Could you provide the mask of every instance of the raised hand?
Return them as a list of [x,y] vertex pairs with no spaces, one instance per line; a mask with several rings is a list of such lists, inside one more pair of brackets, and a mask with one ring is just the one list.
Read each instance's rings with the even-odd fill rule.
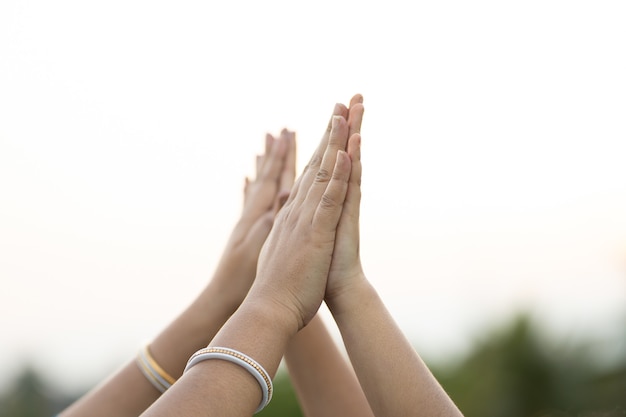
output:
[[[276,217],[272,228],[259,255],[256,278],[246,298],[219,330],[209,345],[215,347],[227,347],[246,354],[262,366],[270,375],[274,375],[292,337],[313,318],[323,300],[335,242],[336,230],[346,195],[351,168],[350,158],[345,151],[349,130],[346,106],[337,105],[330,123],[321,143],[297,184],[293,188],[289,198]],[[146,412],[145,416],[196,415],[202,410],[203,415],[235,416],[250,415],[258,407],[261,396],[257,381],[245,371],[225,361],[203,361],[193,367],[158,401]]]
[[256,274],[257,260],[262,246],[272,226],[276,213],[287,197],[295,178],[295,162],[296,156],[295,133],[284,128],[277,139],[270,134],[266,134],[264,154],[256,157],[256,173],[253,179],[246,178],[244,190],[244,203],[241,217],[235,227],[227,244],[214,279],[222,281],[223,295],[232,299],[232,303],[235,307],[243,300],[253,281]]
[[348,188],[351,165],[350,159],[345,151],[350,128],[345,118],[348,114],[346,107],[338,103],[335,107],[331,121],[318,147],[304,171],[293,188],[289,198],[275,220],[275,224],[263,247],[259,260],[257,278],[251,292],[257,298],[268,300],[281,309],[285,309],[296,319],[298,328],[302,328],[315,314],[324,296],[327,278],[335,243],[335,234]]
[[349,291],[352,284],[364,278],[360,260],[359,247],[359,220],[361,193],[361,142],[360,129],[364,110],[362,96],[356,95],[352,98],[348,112],[349,137],[345,148],[351,160],[351,170],[347,192],[341,217],[339,221],[331,266],[329,273],[325,298],[330,303],[344,291]]

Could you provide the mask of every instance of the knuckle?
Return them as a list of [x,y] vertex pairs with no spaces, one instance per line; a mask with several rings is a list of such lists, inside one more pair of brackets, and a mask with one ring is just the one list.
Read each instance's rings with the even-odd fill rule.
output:
[[306,167],[306,170],[313,169],[317,167],[321,164],[321,160],[322,160],[321,156],[316,153],[316,154],[313,155]]
[[327,193],[323,194],[321,199],[320,202],[320,207],[324,209],[332,209],[337,207],[338,205],[337,201],[327,194],[325,194]]
[[345,183],[348,179],[346,176],[346,174],[337,170],[334,170],[332,174],[332,179],[338,181]]
[[341,137],[343,136],[341,134],[337,132],[338,133],[333,132],[329,138],[329,148],[335,148],[337,147],[345,141],[345,137]]
[[315,179],[316,182],[327,182],[330,180],[331,176],[327,169],[323,169],[325,168],[320,168],[317,173]]

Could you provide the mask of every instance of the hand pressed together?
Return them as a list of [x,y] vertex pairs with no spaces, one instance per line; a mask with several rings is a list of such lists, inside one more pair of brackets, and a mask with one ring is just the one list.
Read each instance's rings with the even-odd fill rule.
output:
[[349,136],[343,145],[351,160],[351,170],[346,197],[338,226],[332,260],[328,278],[325,298],[327,303],[332,304],[335,298],[345,291],[349,291],[350,287],[354,284],[364,280],[359,251],[359,218],[361,194],[361,142],[360,129],[364,110],[362,96],[356,95],[351,100],[349,109],[347,110],[349,129]]
[[238,306],[245,296],[255,278],[258,257],[262,246],[273,224],[275,215],[286,199],[295,179],[295,158],[296,154],[295,133],[284,128],[277,139],[270,134],[266,134],[264,154],[256,157],[256,173],[253,179],[246,178],[244,190],[244,202],[241,216],[234,229],[227,244],[214,279],[226,281],[222,284],[224,296],[231,296],[233,306]]
[[259,258],[257,278],[251,292],[255,297],[264,299],[279,309],[284,310],[296,320],[298,329],[307,324],[316,313],[324,297],[327,279],[332,259],[337,228],[347,191],[351,168],[351,163],[345,148],[350,129],[345,117],[347,110],[343,105],[338,104],[320,144],[303,173],[294,186],[289,198],[275,220],[275,224],[266,241]]

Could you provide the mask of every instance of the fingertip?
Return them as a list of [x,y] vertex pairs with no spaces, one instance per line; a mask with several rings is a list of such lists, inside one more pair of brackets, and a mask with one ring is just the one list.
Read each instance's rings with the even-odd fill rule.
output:
[[362,103],[356,103],[356,104],[350,107],[349,113],[349,117],[351,121],[359,125],[359,128],[364,114],[364,107]]
[[332,128],[334,129],[340,126],[341,121],[344,120],[342,116],[338,115],[334,115],[332,118]]
[[349,139],[347,148],[348,154],[352,161],[360,159],[361,134],[355,132]]
[[360,101],[352,106],[351,107],[351,111],[357,111],[364,112],[364,106]]
[[283,129],[281,132],[281,138],[283,138],[288,144],[289,146],[294,140],[295,136],[295,132],[288,130],[290,129],[284,128]]
[[357,93],[357,94],[354,95],[350,101],[350,107],[357,104],[358,103],[363,103],[363,97],[362,95]]
[[347,114],[348,110],[348,109],[344,104],[340,103],[336,103],[333,113],[333,115],[337,115],[344,116]]
[[350,161],[351,163],[350,158],[347,153],[343,150],[339,149],[337,152],[337,156],[335,165],[335,169],[339,169],[341,171],[345,170],[347,166],[349,169]]
[[281,138],[275,142],[276,147],[276,151],[278,155],[283,155],[285,150],[287,149],[288,143],[288,137],[284,136],[281,136]]

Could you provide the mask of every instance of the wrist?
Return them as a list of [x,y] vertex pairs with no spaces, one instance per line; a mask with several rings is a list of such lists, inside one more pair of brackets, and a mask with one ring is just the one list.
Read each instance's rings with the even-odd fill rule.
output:
[[223,256],[214,273],[208,286],[212,292],[217,293],[222,303],[234,312],[244,300],[255,278],[256,272],[256,263],[252,263],[233,254]]
[[207,303],[211,303],[218,307],[230,315],[236,311],[244,300],[246,294],[242,289],[233,288],[233,283],[228,280],[229,277],[223,277],[216,273],[211,280],[205,289],[204,293],[211,295],[207,297]]
[[376,291],[362,272],[360,276],[337,288],[331,293],[327,293],[325,297],[325,301],[330,311],[335,318],[351,311],[357,311],[369,302],[372,298],[377,296]]
[[299,331],[300,327],[300,320],[297,314],[294,310],[270,297],[265,296],[262,291],[252,290],[248,296],[247,296],[237,311],[255,318],[261,326],[268,327],[274,332],[278,332],[278,334],[285,334],[289,339]]

